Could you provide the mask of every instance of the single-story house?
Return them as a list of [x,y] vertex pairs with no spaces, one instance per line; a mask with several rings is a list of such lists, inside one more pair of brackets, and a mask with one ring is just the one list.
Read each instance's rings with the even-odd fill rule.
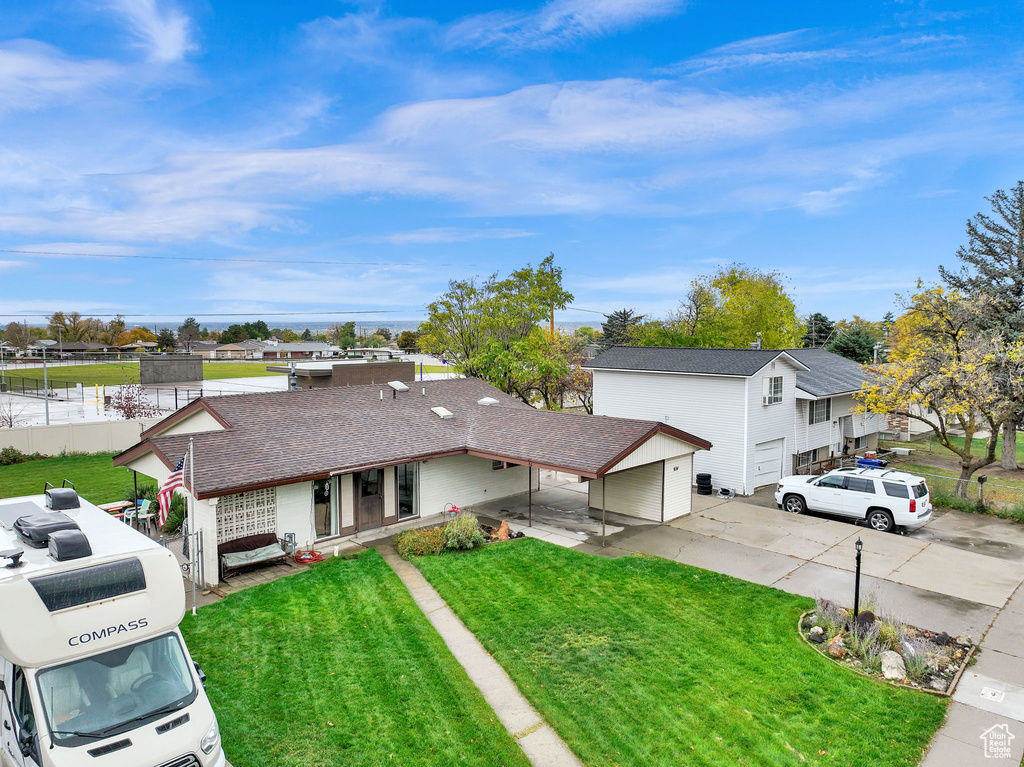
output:
[[690,512],[692,454],[711,447],[709,442],[665,423],[537,410],[476,379],[453,379],[412,384],[372,385],[200,398],[142,433],[140,443],[114,457],[114,462],[163,483],[193,442],[194,470],[185,468],[185,490],[194,500],[195,527],[204,531],[206,580],[217,580],[216,544],[259,533],[294,534],[300,548],[325,547],[362,531],[443,514],[448,503],[462,507],[538,489],[539,468],[570,473],[591,484],[590,506],[664,522]]
[[303,342],[281,342],[273,340],[262,342],[263,348],[262,359],[306,359],[330,357],[336,356],[340,349],[324,342],[313,341]]
[[694,431],[712,441],[715,449],[695,455],[693,471],[711,473],[713,486],[748,495],[760,487],[773,484],[782,476],[806,470],[811,464],[834,455],[876,449],[878,432],[886,429],[886,416],[855,412],[854,394],[868,378],[861,365],[822,349],[790,349],[784,350],[613,346],[585,365],[593,374],[594,414],[655,420]]

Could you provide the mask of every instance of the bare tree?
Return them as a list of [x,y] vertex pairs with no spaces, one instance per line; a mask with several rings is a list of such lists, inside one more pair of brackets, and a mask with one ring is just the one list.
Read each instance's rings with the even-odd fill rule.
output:
[[4,396],[0,396],[0,428],[12,428],[27,423],[28,419],[24,414],[27,405],[19,403],[13,396],[8,395]]
[[143,387],[136,384],[120,385],[115,394],[110,397],[110,406],[122,419],[131,420],[142,418],[160,416],[162,412],[146,399]]

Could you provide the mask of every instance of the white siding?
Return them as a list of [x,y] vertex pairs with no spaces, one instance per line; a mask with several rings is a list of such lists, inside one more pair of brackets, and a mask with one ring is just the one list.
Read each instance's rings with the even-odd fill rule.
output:
[[[711,472],[713,486],[741,489],[744,481],[745,421],[746,406],[745,401],[746,379],[737,377],[704,376],[601,370],[594,370],[594,411],[596,415],[603,415],[660,421],[712,442],[712,450],[699,450],[693,454],[693,472]],[[759,408],[761,390],[759,381],[755,391]]]
[[[750,377],[746,405],[749,411],[747,441],[744,449],[745,469],[743,482],[733,488],[740,493],[750,495],[755,489],[755,446],[783,438],[783,474],[788,473],[792,463],[791,457],[796,443],[795,432],[800,428],[797,424],[798,412],[796,394],[796,368],[789,362],[783,359],[777,359]],[[762,402],[763,378],[778,376],[783,377],[782,402],[765,406]]]
[[688,455],[665,461],[664,488],[664,521],[666,522],[691,512],[692,489],[691,485],[692,467],[692,456]]
[[341,506],[340,513],[341,518],[339,526],[343,529],[347,529],[353,527],[355,523],[355,503],[353,482],[355,476],[351,474],[345,474],[338,477],[339,498]]
[[277,536],[282,539],[286,533],[295,533],[297,545],[301,548],[314,548],[315,534],[312,503],[312,483],[307,481],[277,487]]
[[383,516],[389,518],[393,517],[397,515],[397,477],[396,466],[385,467],[382,471],[383,479]]
[[[524,465],[494,471],[491,467],[491,460],[469,455],[458,455],[420,463],[419,496],[420,517],[443,513],[446,503],[453,503],[461,507],[527,492],[528,488],[528,470]],[[534,469],[534,488],[538,489],[540,471]]]
[[814,402],[804,400],[798,401],[795,419],[795,443],[789,453],[791,454],[800,453],[824,447],[828,448],[835,445],[839,440],[838,427],[832,424],[847,411],[842,402],[842,397],[832,398],[832,411],[831,416],[828,420],[813,425],[809,424],[809,409]]
[[[158,486],[162,485],[170,473],[170,469],[154,454],[149,452],[127,464],[127,468],[133,470],[146,477],[152,478]],[[145,481],[140,478],[140,482]]]
[[184,434],[223,430],[224,428],[210,413],[200,408],[196,412],[184,419],[175,423],[165,430],[158,432],[162,435]]
[[695,447],[676,438],[665,434],[657,434],[646,442],[613,467],[610,471],[620,471],[637,466],[690,454],[696,451]]
[[588,483],[590,508],[602,508],[602,486],[606,481],[607,499],[606,510],[659,522],[662,514],[662,471],[663,465],[660,461],[619,472],[607,474],[605,478],[593,480]]

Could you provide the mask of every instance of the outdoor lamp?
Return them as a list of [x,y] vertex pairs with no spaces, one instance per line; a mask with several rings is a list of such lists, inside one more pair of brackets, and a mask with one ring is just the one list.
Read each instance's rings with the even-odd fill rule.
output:
[[856,565],[855,584],[854,607],[853,617],[855,624],[857,620],[859,612],[859,597],[861,569],[861,561],[863,545],[862,539],[858,538],[855,544],[856,552]]

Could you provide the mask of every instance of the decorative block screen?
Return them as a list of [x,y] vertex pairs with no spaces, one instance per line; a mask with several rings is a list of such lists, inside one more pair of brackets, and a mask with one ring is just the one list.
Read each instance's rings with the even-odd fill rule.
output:
[[276,488],[269,488],[221,497],[217,503],[217,542],[222,543],[255,534],[266,533],[276,533]]

